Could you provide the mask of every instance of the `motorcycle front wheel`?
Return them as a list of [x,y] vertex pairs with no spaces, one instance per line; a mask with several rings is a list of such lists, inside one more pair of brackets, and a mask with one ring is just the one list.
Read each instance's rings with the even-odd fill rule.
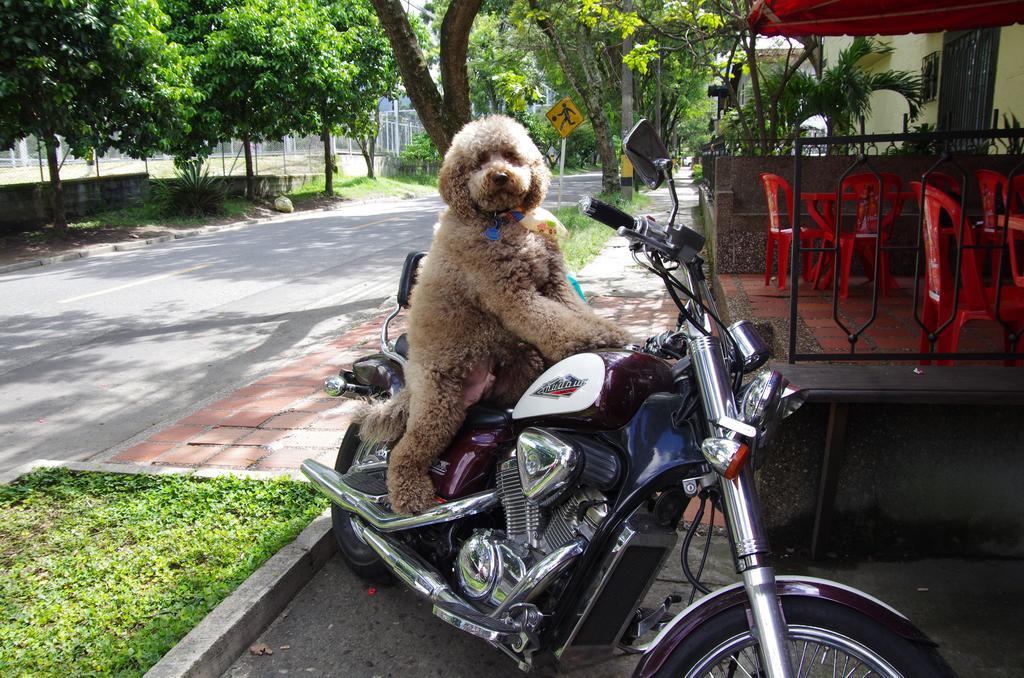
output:
[[[352,571],[362,578],[375,583],[386,583],[392,580],[391,573],[375,551],[360,539],[352,525],[352,515],[333,502],[331,508],[333,529],[340,553]],[[377,450],[381,444],[363,441],[360,436],[358,424],[351,424],[347,430],[339,449],[334,469],[340,474],[346,474],[355,462],[363,459]]]
[[[789,630],[789,653],[795,678],[811,678],[843,676],[869,676],[915,678],[956,677],[954,673],[932,646],[907,640],[879,622],[854,610],[822,599],[806,598],[783,598],[783,607]],[[702,625],[674,650],[657,673],[658,678],[678,677],[733,676],[767,677],[767,671],[762,667],[756,639],[749,628],[745,609],[741,606],[725,610]]]

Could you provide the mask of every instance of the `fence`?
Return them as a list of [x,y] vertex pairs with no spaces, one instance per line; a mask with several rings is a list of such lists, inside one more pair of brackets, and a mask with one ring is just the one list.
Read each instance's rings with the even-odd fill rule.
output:
[[[1020,302],[1024,280],[1024,138],[1024,130],[1003,130],[865,135],[797,139],[794,144],[792,222],[789,346],[789,361],[948,361],[1009,360],[1024,358],[1024,315]],[[831,319],[848,343],[848,351],[807,352],[798,346],[801,288],[801,257],[818,256],[817,270],[831,266]],[[886,297],[894,283],[887,273],[890,258],[901,255],[913,263],[912,292],[888,307],[886,313],[902,313],[920,333],[918,351],[871,351],[862,340],[880,320],[880,294]],[[807,155],[843,156],[851,159],[837,176],[832,177],[832,193],[805,193],[803,171]],[[869,299],[854,299],[841,284],[841,266],[849,267],[854,251],[862,254],[865,270],[873,270]],[[972,351],[961,344],[960,330],[971,320],[987,320],[997,325],[1004,351],[993,350],[991,341],[977,343]],[[884,157],[908,153],[931,156],[920,174],[905,178],[884,171]],[[903,203],[918,206],[914,231],[900,239],[891,233]],[[801,238],[802,205],[809,211],[819,235]],[[905,191],[911,180],[921,183]]]
[[[320,137],[304,136],[288,136],[283,139],[253,143],[253,161],[255,174],[295,175],[323,173],[324,147]],[[173,156],[162,154],[142,159],[132,158],[112,149],[93,157],[82,158],[72,155],[65,145],[58,148],[61,179],[78,179],[127,174],[146,173],[154,177],[171,177],[174,171]],[[34,136],[21,140],[13,147],[0,153],[0,185],[9,184],[44,182],[49,180],[45,148]],[[414,109],[381,111],[380,129],[374,151],[377,156],[397,156],[423,128]],[[221,176],[240,176],[246,174],[243,144],[238,139],[219,143],[207,160],[206,167],[211,174]],[[331,137],[340,171],[350,174],[365,173],[365,165],[358,142],[346,137]],[[387,168],[397,163],[384,163]]]

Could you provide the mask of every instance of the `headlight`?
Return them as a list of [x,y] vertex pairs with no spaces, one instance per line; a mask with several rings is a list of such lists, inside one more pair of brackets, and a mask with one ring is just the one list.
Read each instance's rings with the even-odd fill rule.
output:
[[765,448],[773,438],[779,421],[788,413],[785,401],[783,397],[788,383],[780,373],[769,370],[761,373],[747,385],[742,395],[741,410],[743,420],[757,429],[756,447]]
[[580,465],[580,455],[575,446],[561,439],[551,432],[537,428],[527,428],[519,436],[517,442],[517,455],[518,469],[524,494],[531,500],[543,506],[554,502],[560,495],[560,491],[566,488],[576,475]]

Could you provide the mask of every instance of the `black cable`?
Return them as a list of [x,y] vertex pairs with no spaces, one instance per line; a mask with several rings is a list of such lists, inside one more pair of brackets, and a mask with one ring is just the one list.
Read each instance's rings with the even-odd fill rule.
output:
[[[708,557],[714,525],[715,513],[716,510],[714,501],[712,500],[711,505],[711,509],[707,531],[707,535],[701,559],[696,576],[699,581],[704,569]],[[696,590],[692,590],[689,603],[691,605],[695,596]]]
[[704,515],[707,498],[702,493],[701,498],[701,503],[696,515],[688,527],[681,550],[681,565],[684,575],[693,588],[691,592],[690,603],[692,603],[698,590],[705,594],[711,591],[702,585],[699,580],[691,571],[688,560],[688,556],[690,545],[698,527],[702,520]]

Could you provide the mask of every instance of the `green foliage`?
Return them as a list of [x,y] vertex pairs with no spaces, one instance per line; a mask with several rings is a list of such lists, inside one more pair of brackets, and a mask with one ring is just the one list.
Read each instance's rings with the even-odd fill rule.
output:
[[[571,272],[578,272],[596,257],[610,237],[614,236],[615,232],[605,225],[581,214],[575,205],[558,208],[552,211],[569,231],[569,236],[559,243],[568,268]],[[649,198],[637,192],[631,201],[627,202],[622,200],[619,195],[600,195],[601,199],[619,206],[626,211],[638,211],[650,202]]]
[[692,164],[692,181],[695,183],[699,183],[703,182],[704,178],[703,169],[701,164]]
[[226,197],[224,180],[211,176],[201,160],[193,160],[176,169],[174,178],[153,180],[152,198],[164,214],[174,216],[195,216],[222,214]]
[[0,487],[0,675],[141,675],[267,558],[290,541],[327,506],[327,500],[307,484],[286,480],[264,481],[233,478],[199,479],[176,476],[135,476],[68,472],[60,468],[33,472],[12,485]]
[[[824,116],[828,134],[856,134],[859,118],[870,116],[872,95],[878,91],[890,91],[900,95],[906,100],[911,119],[918,115],[921,103],[921,82],[919,76],[910,72],[889,70],[877,73],[870,72],[857,64],[860,59],[871,53],[885,53],[892,50],[868,38],[855,37],[849,46],[840,52],[834,64],[826,64],[820,79],[800,70],[784,81],[783,65],[775,65],[764,69],[761,74],[762,90],[768,92],[777,92],[777,114],[773,126],[768,130],[770,137],[782,141],[774,151],[781,153],[788,153],[794,130],[807,119],[817,115]],[[738,112],[733,112],[723,123],[723,134],[732,146],[752,152],[755,145],[752,140],[743,138]],[[755,114],[754,102],[749,98],[740,111],[750,120]]]
[[178,47],[168,43],[161,30],[168,21],[154,0],[107,0],[97,3],[90,0],[5,0],[0,16],[0,134],[0,146],[8,147],[16,140],[33,134],[47,142],[59,134],[77,156],[84,157],[92,147],[102,152],[111,146],[137,156],[162,148],[178,126],[193,97]]
[[[341,199],[365,199],[385,197],[397,197],[401,198],[435,194],[437,185],[437,175],[416,174],[418,175],[400,175],[393,177],[384,177],[370,178],[365,176],[340,178],[334,180],[335,194]],[[286,194],[297,206],[305,202],[323,197],[325,189],[324,177],[319,177]]]
[[519,113],[524,111],[528,105],[540,101],[543,95],[539,87],[541,77],[531,52],[523,49],[523,43],[529,33],[512,25],[507,17],[497,12],[481,12],[477,17],[469,39],[467,61],[471,101],[476,112],[496,112]]
[[420,132],[412,136],[409,144],[403,149],[400,155],[401,160],[407,162],[440,162],[441,158],[436,147],[426,132]]

